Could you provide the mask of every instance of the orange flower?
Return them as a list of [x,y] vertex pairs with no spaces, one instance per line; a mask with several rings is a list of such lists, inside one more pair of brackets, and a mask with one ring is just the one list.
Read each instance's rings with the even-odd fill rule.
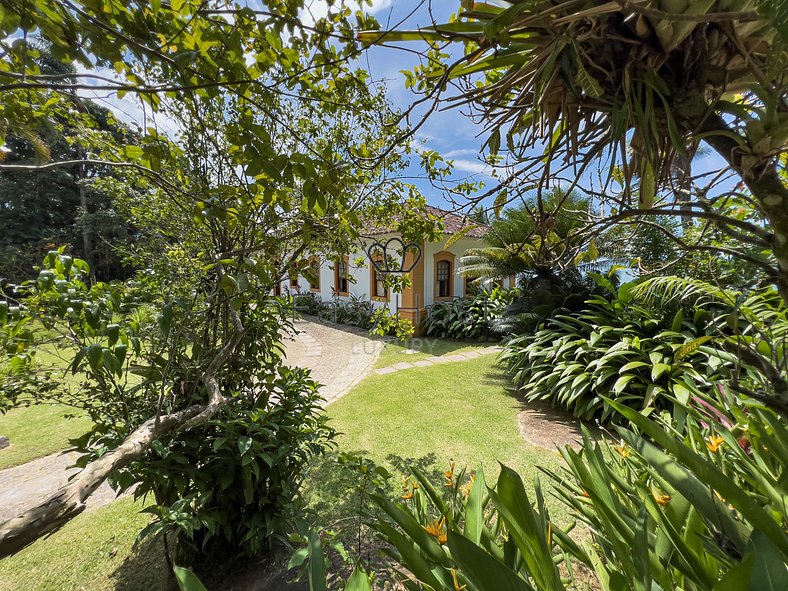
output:
[[407,500],[413,499],[415,490],[419,487],[417,483],[413,482],[406,478],[402,482],[402,488],[403,490],[402,499]]
[[440,521],[435,520],[427,526],[422,526],[428,533],[435,537],[437,541],[441,544],[445,544],[447,540],[447,533],[445,527],[445,516],[443,516]]
[[623,459],[626,459],[631,453],[631,449],[630,449],[626,446],[623,444],[615,446],[616,450]]
[[454,482],[454,474],[456,463],[452,460],[450,460],[450,468],[442,474],[447,479],[443,486],[449,487],[453,487],[455,483]]
[[671,500],[671,496],[667,494],[661,492],[657,492],[651,491],[654,498],[659,505],[664,507]]
[[719,436],[711,435],[709,439],[706,444],[710,452],[715,453],[717,452],[720,446],[724,443],[724,439]]
[[462,492],[465,498],[469,496],[475,482],[475,475],[471,475],[469,480],[462,488]]
[[581,495],[582,496],[586,498],[590,498],[590,497],[589,493],[585,490],[582,490]]
[[405,491],[402,496],[402,499],[407,500],[409,500],[413,498],[413,492],[407,491]]

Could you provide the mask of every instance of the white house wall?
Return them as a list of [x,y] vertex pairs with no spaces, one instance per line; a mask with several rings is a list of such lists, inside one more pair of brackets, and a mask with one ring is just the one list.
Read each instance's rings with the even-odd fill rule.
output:
[[[465,282],[463,277],[457,275],[456,271],[459,260],[469,248],[479,247],[483,245],[482,239],[465,237],[459,240],[448,249],[444,248],[446,240],[425,244],[422,254],[424,269],[424,301],[421,306],[431,306],[434,302],[435,278],[435,254],[447,250],[455,256],[453,269],[454,275],[452,294],[455,298],[465,296]],[[353,279],[348,286],[349,294],[369,301],[371,293],[369,261],[367,253],[360,250],[349,254],[349,273]],[[323,301],[329,301],[333,298],[334,278],[334,262],[321,255],[320,280],[320,289],[318,293]],[[392,293],[389,302],[372,301],[374,308],[387,305],[393,313],[396,309],[396,294]],[[301,293],[310,293],[310,285],[304,277],[299,277],[298,283]],[[375,242],[383,244],[394,235],[378,236]],[[364,260],[364,266],[360,267],[355,264],[360,257]],[[341,300],[349,300],[350,296],[339,296]],[[289,286],[289,282],[285,281],[282,288]],[[295,293],[296,289],[291,289],[291,293]],[[372,244],[371,239],[367,244]]]

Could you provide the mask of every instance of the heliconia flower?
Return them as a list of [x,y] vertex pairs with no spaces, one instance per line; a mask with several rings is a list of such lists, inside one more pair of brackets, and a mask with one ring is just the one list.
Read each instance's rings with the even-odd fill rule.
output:
[[652,495],[657,503],[661,506],[666,506],[671,499],[671,496],[665,493],[652,491]]
[[717,452],[720,446],[724,443],[724,439],[719,436],[713,435],[709,437],[709,438],[706,444],[710,452],[715,453]]
[[463,591],[466,587],[466,585],[464,585],[460,586],[457,579],[457,573],[456,569],[450,569],[450,571],[452,575],[453,580],[454,588],[455,591]]
[[469,496],[475,481],[475,475],[471,475],[469,480],[461,489],[463,494],[466,498]]
[[625,459],[631,454],[631,450],[627,446],[622,443],[623,444],[615,446],[616,451],[617,451],[622,458]]
[[445,516],[443,516],[440,521],[436,520],[431,523],[427,526],[422,526],[428,533],[435,537],[437,541],[441,544],[445,544],[447,540],[447,533],[445,527]]

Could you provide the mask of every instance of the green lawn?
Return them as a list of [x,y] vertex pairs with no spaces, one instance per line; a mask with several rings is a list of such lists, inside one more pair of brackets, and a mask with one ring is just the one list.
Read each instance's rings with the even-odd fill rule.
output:
[[439,356],[470,351],[492,345],[492,341],[483,343],[442,339],[431,337],[416,337],[405,341],[395,341],[387,342],[375,365],[376,368],[388,367],[400,362],[412,362],[425,359],[434,356]]
[[90,428],[91,422],[84,414],[71,418],[65,418],[76,413],[75,409],[61,405],[47,404],[13,409],[4,415],[0,415],[0,435],[8,436],[11,443],[10,447],[0,451],[0,469],[11,467],[67,448],[69,439],[81,436]]
[[148,523],[149,517],[140,513],[141,505],[128,498],[123,498],[105,507],[84,513],[65,525],[62,529],[49,537],[38,541],[14,556],[0,560],[0,591],[69,591],[76,590],[99,591],[164,591],[172,588],[167,578],[168,571],[159,541],[143,543],[135,550],[131,548],[138,533]]
[[[359,452],[402,475],[414,464],[434,473],[446,469],[450,459],[455,459],[458,468],[483,466],[491,481],[498,472],[498,460],[519,471],[528,487],[538,472],[537,465],[555,469],[560,463],[557,454],[527,444],[519,434],[517,414],[521,404],[505,390],[507,381],[495,363],[495,355],[488,355],[474,360],[402,371],[391,374],[370,376],[347,395],[328,408],[332,424],[341,434],[338,439],[338,451]],[[159,549],[132,550],[133,541],[148,519],[138,513],[140,506],[129,499],[122,499],[107,507],[79,516],[50,538],[40,540],[16,556],[0,561],[0,591],[61,591],[80,589],[88,591],[138,589],[162,591],[168,587],[160,581],[167,572]],[[346,526],[357,508],[353,490],[356,480],[339,470],[334,455],[315,465],[308,479],[307,498],[323,524],[342,518]],[[555,520],[565,522],[565,513],[548,498]],[[396,489],[400,481],[396,476],[390,484]]]
[[[562,462],[557,453],[530,445],[520,435],[517,416],[521,403],[506,390],[507,380],[495,363],[495,355],[487,355],[475,360],[410,369],[391,374],[370,376],[348,394],[328,407],[331,423],[341,434],[338,440],[338,452],[360,453],[396,472],[395,485],[400,483],[399,477],[408,473],[412,465],[434,473],[445,470],[453,458],[458,468],[483,466],[489,481],[496,478],[500,462],[518,471],[527,487],[531,486],[540,466],[554,469]],[[309,499],[314,508],[325,515],[327,523],[341,518],[352,502],[346,499],[353,487],[353,478],[339,470],[334,459],[330,458],[318,466],[310,477]],[[567,513],[557,502],[549,502],[555,518],[561,523]],[[546,478],[541,477],[546,489],[550,486]]]

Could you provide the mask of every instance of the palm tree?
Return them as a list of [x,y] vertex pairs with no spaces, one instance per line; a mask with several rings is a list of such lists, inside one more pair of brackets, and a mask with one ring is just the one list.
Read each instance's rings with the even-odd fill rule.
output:
[[511,276],[531,276],[549,278],[562,271],[576,267],[579,256],[588,245],[587,241],[581,238],[578,231],[590,221],[590,200],[575,193],[567,193],[559,187],[541,199],[533,198],[524,201],[521,205],[504,210],[501,216],[493,221],[485,238],[487,244],[480,248],[469,249],[459,261],[458,274],[479,280],[499,280]]
[[502,333],[522,332],[532,329],[540,320],[558,309],[569,310],[579,309],[595,288],[594,282],[582,277],[577,264],[586,257],[597,258],[596,246],[582,235],[580,230],[587,225],[591,217],[591,201],[578,193],[569,193],[559,188],[541,198],[535,197],[525,201],[519,206],[504,210],[501,216],[493,221],[485,238],[487,244],[480,248],[469,249],[459,260],[458,273],[477,282],[494,281],[513,276],[517,277],[521,295],[507,310],[503,319],[494,322],[494,329]]

